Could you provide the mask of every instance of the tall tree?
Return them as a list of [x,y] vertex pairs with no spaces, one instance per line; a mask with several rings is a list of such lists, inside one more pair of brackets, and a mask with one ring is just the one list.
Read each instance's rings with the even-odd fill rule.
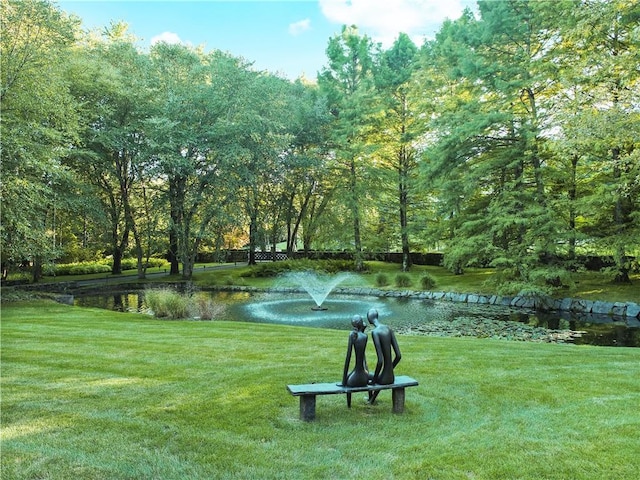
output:
[[156,175],[165,181],[170,211],[169,237],[171,266],[171,273],[178,274],[178,262],[182,263],[182,276],[190,280],[200,244],[208,234],[208,227],[221,211],[229,193],[225,183],[231,174],[226,170],[233,157],[232,152],[233,125],[230,119],[243,100],[236,93],[246,65],[240,60],[218,51],[206,54],[200,50],[179,45],[155,44],[150,54],[154,81],[153,87],[156,98],[155,112],[147,121],[147,131],[152,148]]
[[76,134],[77,120],[74,101],[69,91],[65,68],[77,25],[46,0],[1,0],[0,5],[0,66],[2,115],[0,121],[2,131],[0,152],[2,180],[0,187],[0,197],[2,205],[2,219],[0,223],[2,259],[4,266],[28,260],[34,263],[34,281],[41,277],[41,263],[57,256],[50,233],[56,230],[50,222],[54,217],[55,204],[67,195],[69,182],[68,172],[61,165],[60,158]]
[[[560,151],[568,156],[574,176],[578,170],[583,175],[581,197],[576,199],[581,221],[581,234],[595,239],[601,250],[610,250],[615,262],[614,281],[629,282],[630,259],[628,253],[638,249],[640,233],[638,218],[640,203],[640,152],[640,114],[637,109],[640,104],[640,70],[633,68],[640,53],[640,39],[637,34],[640,24],[640,11],[635,3],[622,0],[607,2],[584,0],[574,14],[573,28],[567,31],[563,38],[562,66],[561,75],[566,87],[563,92],[566,106],[561,117],[564,136],[560,144]],[[572,218],[574,228],[577,215]]]
[[418,65],[417,48],[406,34],[401,33],[391,48],[382,53],[380,64],[376,72],[376,82],[380,92],[383,112],[379,119],[378,134],[374,137],[379,147],[377,154],[385,165],[394,171],[396,175],[398,213],[402,253],[402,269],[407,272],[412,264],[410,252],[408,211],[411,204],[410,195],[414,185],[417,166],[417,143],[424,130],[423,123],[424,113],[418,110],[418,100],[421,94],[412,84],[413,75]]
[[291,136],[286,128],[288,114],[287,101],[291,86],[289,82],[281,78],[262,72],[245,71],[242,82],[236,84],[236,92],[243,100],[233,112],[230,118],[232,142],[229,147],[235,160],[233,171],[233,176],[243,210],[249,220],[249,264],[256,264],[255,252],[260,240],[258,236],[260,231],[270,231],[269,239],[274,248],[284,227],[285,211],[283,180],[285,173],[285,154],[291,142]]
[[356,27],[345,27],[340,34],[330,38],[327,49],[328,67],[324,69],[318,79],[320,87],[327,97],[329,110],[334,118],[332,123],[330,145],[335,153],[336,161],[345,171],[347,205],[352,215],[356,270],[363,270],[362,237],[362,198],[367,192],[360,183],[369,150],[366,141],[369,131],[370,117],[374,108],[373,82],[374,46],[369,37],[360,35]]
[[288,128],[292,136],[291,144],[284,157],[286,175],[284,189],[285,193],[287,234],[287,253],[292,254],[295,250],[301,232],[309,241],[314,235],[310,215],[321,213],[313,207],[321,203],[327,191],[323,187],[327,182],[329,171],[327,167],[327,152],[325,145],[329,117],[324,100],[319,94],[317,86],[305,83],[298,80],[293,86],[289,99],[289,106],[291,113]]
[[431,150],[431,171],[450,182],[448,211],[457,216],[447,261],[456,270],[473,261],[493,264],[500,269],[505,289],[518,291],[539,283],[542,290],[549,276],[558,276],[544,265],[544,258],[555,251],[554,239],[560,226],[547,197],[544,173],[544,148],[551,126],[547,121],[553,105],[549,100],[555,87],[553,62],[547,62],[559,42],[559,28],[553,19],[571,7],[571,2],[506,1],[502,2],[479,2],[480,19],[476,20],[469,11],[459,21],[446,23],[433,46],[435,57],[434,65],[445,67],[452,85],[444,81],[441,85],[442,96],[437,121],[437,147]]
[[74,93],[83,106],[84,131],[82,145],[71,154],[72,164],[87,183],[92,184],[100,191],[107,215],[110,220],[112,265],[112,274],[119,274],[122,270],[122,260],[129,247],[130,236],[133,236],[139,278],[144,278],[142,235],[139,229],[135,198],[140,194],[146,140],[144,130],[144,121],[149,114],[151,98],[147,87],[147,58],[136,50],[133,37],[127,33],[127,24],[117,23],[104,30],[102,38],[87,45],[77,57]]

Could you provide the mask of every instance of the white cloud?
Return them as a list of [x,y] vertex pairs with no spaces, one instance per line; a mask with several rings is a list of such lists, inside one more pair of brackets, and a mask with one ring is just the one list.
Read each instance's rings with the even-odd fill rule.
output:
[[160,34],[151,38],[150,43],[152,45],[163,42],[169,44],[179,44],[183,43],[179,36],[175,33],[171,32],[164,32]]
[[407,33],[416,43],[421,44],[425,38],[432,38],[445,18],[455,19],[460,16],[465,6],[471,3],[467,0],[319,0],[322,13],[331,22],[342,25],[355,25],[385,47],[389,47],[401,32]]
[[293,23],[289,25],[289,33],[294,36],[296,36],[310,29],[311,25],[310,19],[306,18],[306,19]]

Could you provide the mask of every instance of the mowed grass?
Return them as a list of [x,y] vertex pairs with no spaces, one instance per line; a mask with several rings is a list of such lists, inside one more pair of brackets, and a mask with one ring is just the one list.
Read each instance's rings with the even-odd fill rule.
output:
[[1,330],[2,392],[2,479],[464,479],[640,479],[640,349],[540,344],[458,338],[399,337],[403,358],[396,371],[416,378],[421,385],[406,390],[406,410],[401,416],[391,413],[391,393],[383,391],[374,407],[355,395],[352,409],[347,409],[344,395],[318,397],[316,422],[300,422],[298,400],[287,393],[286,384],[340,380],[346,348],[347,332],[310,328],[226,322],[163,321],[141,315],[39,302],[3,305]]

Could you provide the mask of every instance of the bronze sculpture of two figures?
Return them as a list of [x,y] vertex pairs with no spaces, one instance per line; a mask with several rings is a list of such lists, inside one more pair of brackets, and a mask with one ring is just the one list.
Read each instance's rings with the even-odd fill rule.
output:
[[[370,373],[367,364],[365,352],[368,338],[365,332],[365,323],[360,315],[355,315],[352,319],[353,330],[349,336],[347,353],[345,361],[342,385],[349,387],[362,387],[372,384],[389,385],[395,382],[394,369],[401,359],[401,353],[394,332],[386,325],[379,322],[377,309],[371,308],[367,314],[367,320],[374,327],[371,333],[377,356],[377,361],[374,373]],[[380,391],[370,391],[368,401],[373,404]],[[352,351],[355,352],[355,365],[353,370],[349,373]],[[392,359],[392,349],[394,355]]]

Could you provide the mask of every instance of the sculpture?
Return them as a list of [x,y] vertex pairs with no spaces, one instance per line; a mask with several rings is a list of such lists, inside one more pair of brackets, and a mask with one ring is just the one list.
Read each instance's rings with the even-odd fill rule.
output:
[[[394,369],[401,359],[401,353],[393,330],[386,325],[379,322],[378,317],[378,313],[375,308],[371,308],[367,314],[368,322],[375,327],[371,334],[376,350],[377,358],[377,364],[373,375],[369,383],[376,384],[386,385],[394,383],[395,378],[394,373]],[[375,391],[369,393],[369,403],[374,403],[379,391]],[[392,360],[392,348],[395,356]]]
[[[345,361],[342,383],[343,386],[354,387],[362,387],[368,384],[370,377],[367,366],[365,353],[367,342],[367,336],[364,332],[366,327],[361,315],[354,315],[351,322],[353,329],[349,336],[347,353]],[[354,368],[349,374],[348,372],[351,359],[352,350],[355,351],[355,363]]]

